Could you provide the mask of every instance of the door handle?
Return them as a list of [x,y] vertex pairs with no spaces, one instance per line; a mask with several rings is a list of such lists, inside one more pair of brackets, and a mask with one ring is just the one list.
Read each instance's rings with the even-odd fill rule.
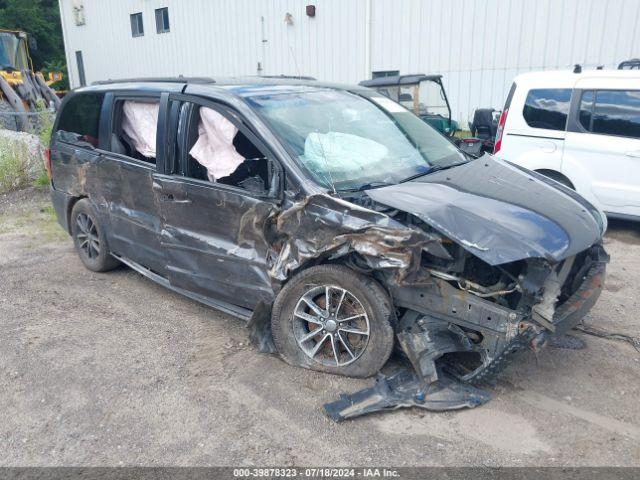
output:
[[625,155],[630,157],[639,158],[640,158],[640,150],[635,150],[637,151],[631,151],[625,152]]
[[174,194],[168,193],[170,194],[162,194],[159,199],[163,202],[167,202],[180,203],[186,204],[191,203],[191,200],[187,198],[175,198]]

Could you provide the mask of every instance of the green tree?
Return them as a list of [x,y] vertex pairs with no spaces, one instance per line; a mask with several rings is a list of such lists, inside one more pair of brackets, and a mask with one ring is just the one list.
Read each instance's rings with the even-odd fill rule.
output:
[[0,28],[4,29],[25,31],[36,44],[37,48],[31,48],[30,52],[35,70],[52,70],[56,67],[59,69],[66,64],[59,12],[58,0],[0,0]]

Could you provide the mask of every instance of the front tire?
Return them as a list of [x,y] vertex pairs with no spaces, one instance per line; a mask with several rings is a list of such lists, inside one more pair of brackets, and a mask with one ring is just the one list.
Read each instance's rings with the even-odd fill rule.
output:
[[274,342],[282,357],[290,364],[324,372],[354,377],[368,377],[377,373],[384,365],[391,354],[394,343],[394,332],[392,327],[393,311],[389,297],[383,288],[373,279],[357,273],[347,267],[338,265],[322,265],[309,268],[296,275],[285,285],[274,302],[271,324]]
[[82,262],[87,269],[96,272],[103,272],[111,270],[117,267],[120,262],[109,253],[104,230],[100,224],[95,210],[87,199],[81,199],[74,205],[71,215],[71,231],[75,248]]

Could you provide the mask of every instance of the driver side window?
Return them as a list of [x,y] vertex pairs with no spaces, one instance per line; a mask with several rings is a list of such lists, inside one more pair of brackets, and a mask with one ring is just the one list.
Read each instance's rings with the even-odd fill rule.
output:
[[185,140],[181,158],[181,173],[186,177],[222,184],[241,189],[253,194],[266,195],[272,190],[273,163],[268,160],[266,155],[250,138],[250,133],[242,126],[238,120],[225,111],[186,102],[181,109],[180,123],[184,123]]

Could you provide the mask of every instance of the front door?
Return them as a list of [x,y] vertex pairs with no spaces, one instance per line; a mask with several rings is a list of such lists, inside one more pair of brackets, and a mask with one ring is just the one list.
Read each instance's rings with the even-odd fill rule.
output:
[[[160,240],[165,253],[169,280],[172,286],[211,299],[251,309],[261,300],[268,302],[273,300],[273,291],[267,269],[268,242],[266,238],[267,220],[277,208],[277,202],[269,186],[270,179],[266,174],[271,164],[264,152],[264,146],[256,147],[258,141],[239,120],[217,105],[187,101],[189,97],[175,96],[170,102],[180,104],[180,129],[174,150],[177,161],[168,161],[165,174],[155,174],[154,189],[162,220]],[[240,129],[234,139],[234,149],[244,160],[231,174],[220,178],[212,178],[208,170],[189,153],[203,132],[200,108],[213,108]],[[212,158],[217,156],[213,148]]]

